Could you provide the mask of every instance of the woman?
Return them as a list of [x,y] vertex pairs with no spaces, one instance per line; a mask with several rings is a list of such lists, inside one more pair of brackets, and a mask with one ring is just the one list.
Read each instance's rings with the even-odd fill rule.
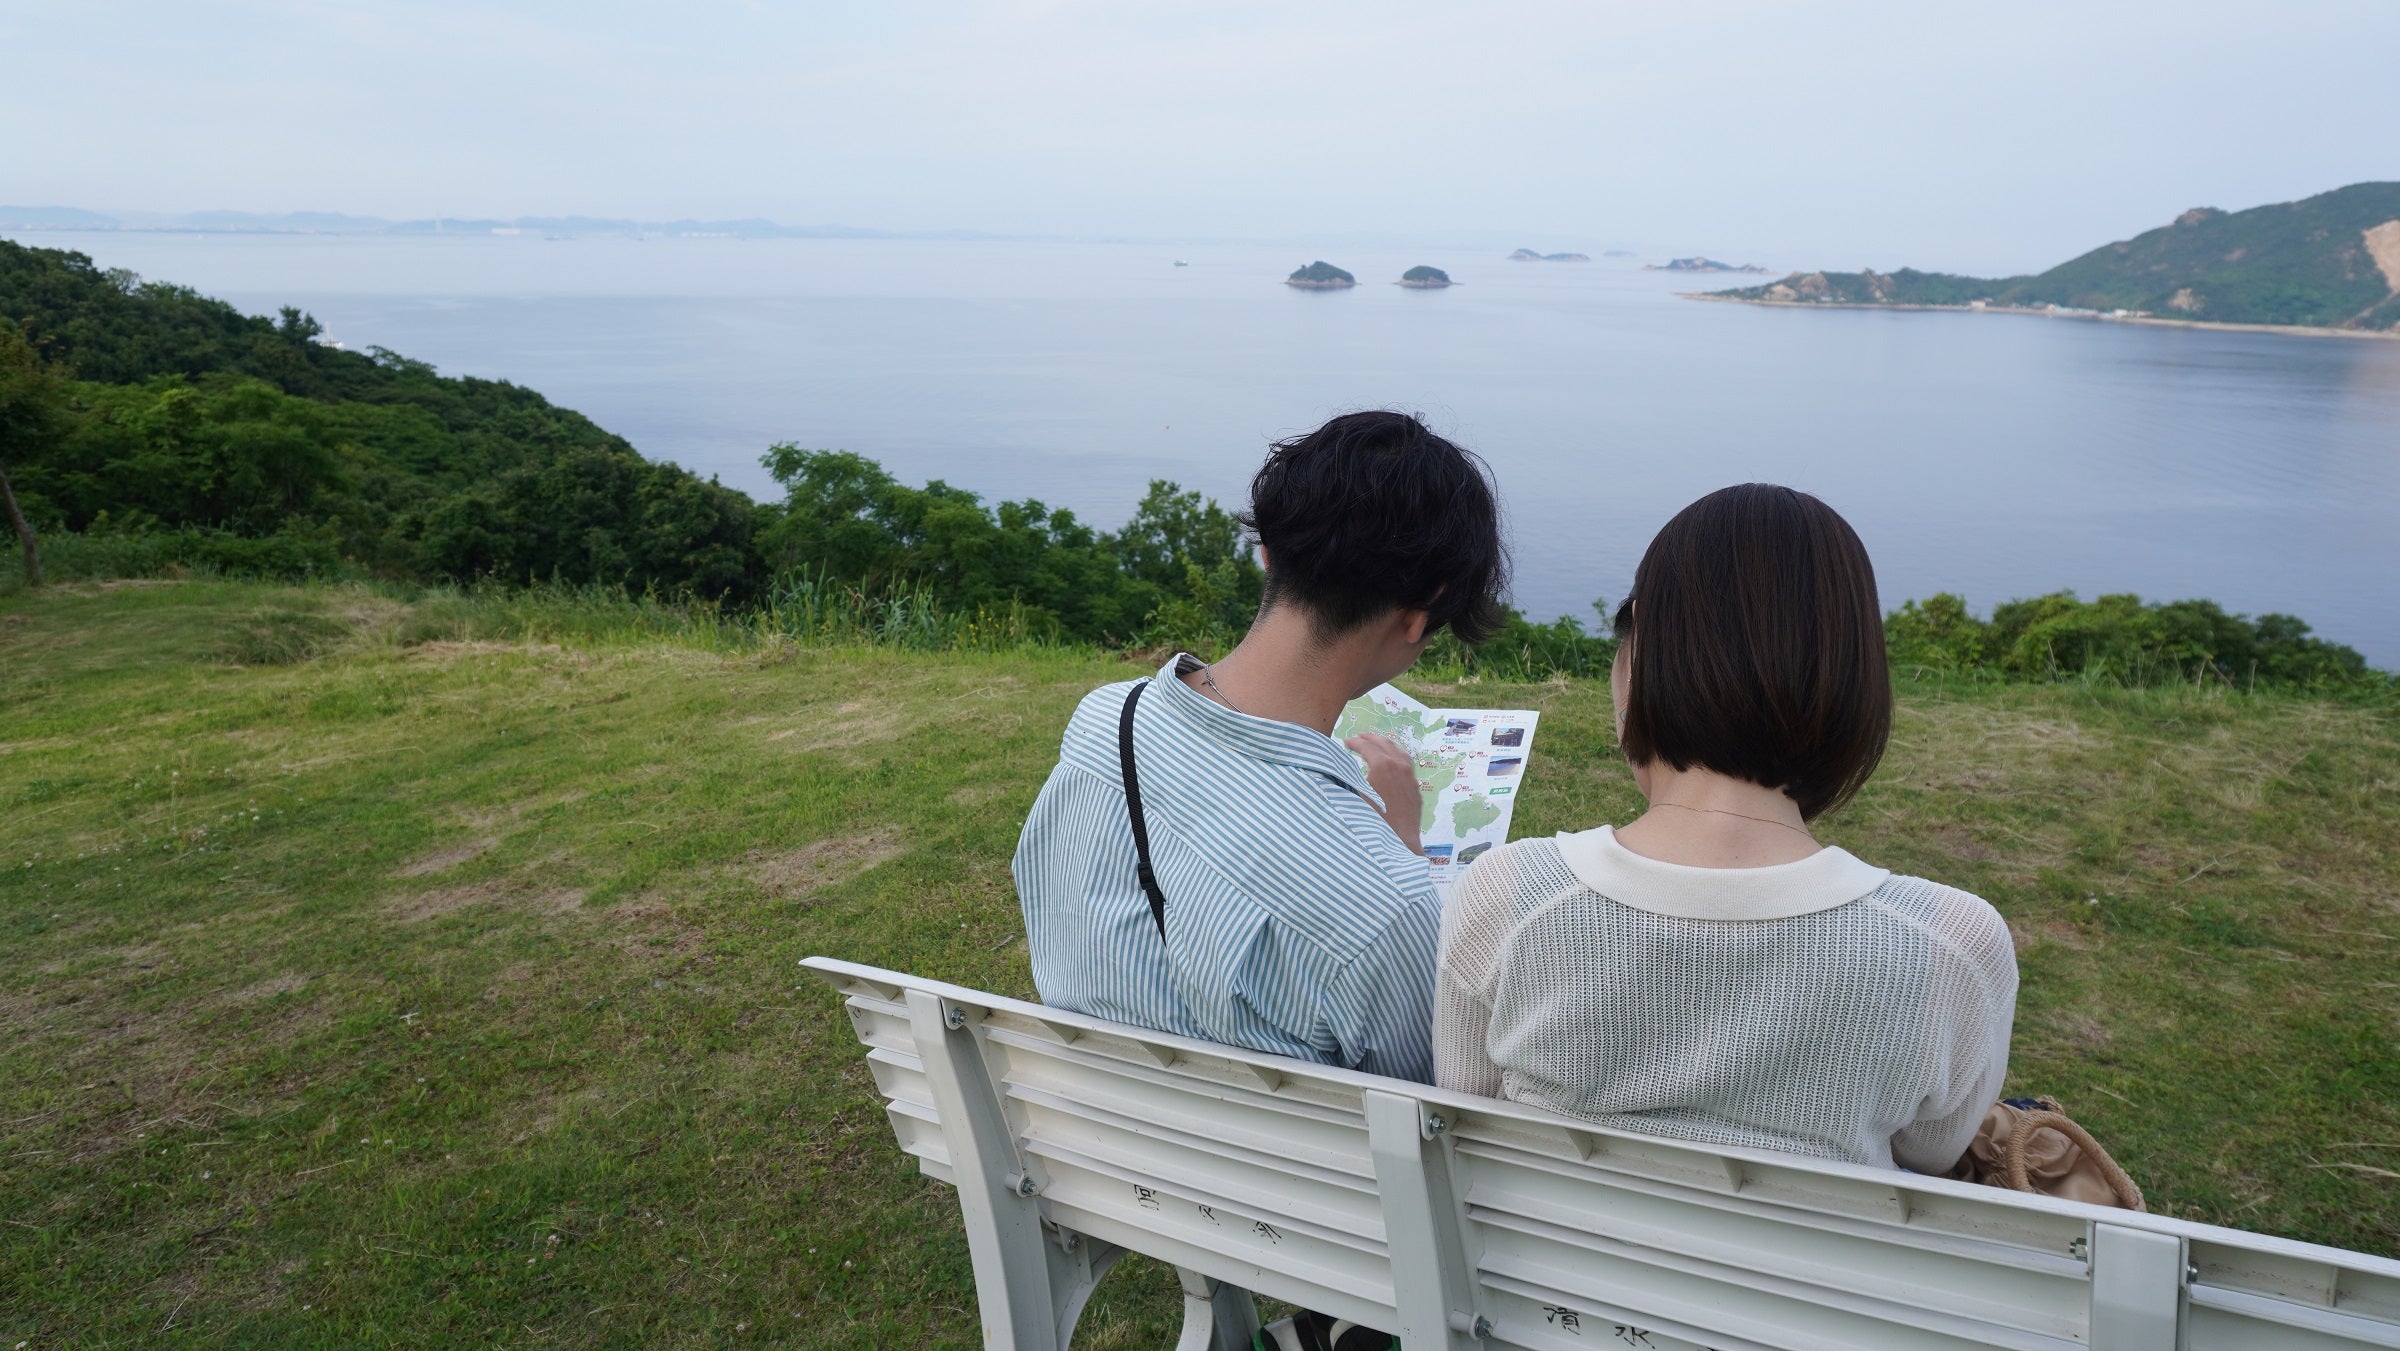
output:
[[1441,1086],[1518,1100],[1643,1133],[1942,1173],[1963,1154],[2004,1080],[2017,981],[2008,928],[1991,906],[1972,894],[1875,867],[1810,835],[1810,823],[1854,794],[1873,773],[1890,731],[1891,691],[1872,567],[1854,531],[1822,501],[1787,488],[1751,483],[1710,494],[1678,514],[1651,543],[1615,623],[1620,644],[1612,675],[1619,742],[1650,808],[1632,824],[1506,844],[1467,869],[1445,916],[1436,989],[1435,1061]]

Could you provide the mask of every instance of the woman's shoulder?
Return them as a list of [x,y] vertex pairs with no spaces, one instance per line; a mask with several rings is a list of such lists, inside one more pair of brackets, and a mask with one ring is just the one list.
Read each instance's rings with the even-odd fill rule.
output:
[[1537,886],[1553,892],[1557,886],[1545,884],[1573,876],[1560,851],[1558,839],[1551,837],[1529,837],[1496,845],[1465,864],[1461,871],[1457,885],[1462,892],[1470,888],[1480,895],[1515,895]]
[[2014,945],[2009,927],[1997,908],[1975,893],[1922,877],[1893,872],[1874,894],[1879,903],[1913,921],[1982,966],[2005,960],[2013,966]]
[[1520,919],[1532,908],[1574,881],[1573,874],[1561,857],[1556,840],[1545,837],[1535,837],[1497,844],[1462,867],[1449,900],[1449,909],[1461,917],[1472,915],[1478,924],[1508,926]]

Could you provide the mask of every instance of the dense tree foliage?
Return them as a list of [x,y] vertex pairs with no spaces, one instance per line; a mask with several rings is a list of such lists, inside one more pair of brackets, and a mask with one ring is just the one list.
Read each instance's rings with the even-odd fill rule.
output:
[[2354,649],[2313,637],[2308,624],[2288,615],[2266,614],[2250,620],[2203,599],[2148,604],[2131,594],[2106,595],[2088,603],[2064,592],[1998,605],[1988,621],[1974,618],[1961,598],[1946,593],[1906,604],[1887,619],[1887,635],[1895,665],[1952,671],[1994,671],[2011,676],[2105,678],[2136,684],[2200,680],[2226,683],[2343,684],[2370,677],[2363,657]]
[[602,583],[739,602],[765,596],[778,575],[800,573],[874,592],[905,588],[957,610],[1012,608],[1042,632],[1093,640],[1132,642],[1157,624],[1194,635],[1239,630],[1258,600],[1258,572],[1229,513],[1170,484],[1156,483],[1123,533],[1108,535],[1035,501],[989,504],[941,482],[909,488],[860,455],[777,446],[764,459],[788,500],[769,506],[670,464],[653,462],[582,416],[505,382],[440,377],[429,365],[378,348],[361,355],[324,345],[317,322],[293,308],[268,321],[182,288],[98,268],[84,255],[0,244],[0,460],[35,523],[72,532],[170,532],[176,545],[140,553],[239,569],[322,571],[344,565],[395,578]]
[[1168,602],[1209,601],[1203,613],[1175,615],[1179,626],[1238,630],[1258,603],[1259,577],[1235,520],[1220,508],[1167,482],[1154,482],[1131,522],[1117,535],[1096,532],[1069,513],[1030,499],[987,506],[973,493],[936,481],[919,488],[901,484],[873,461],[848,452],[803,449],[787,444],[772,448],[764,464],[787,492],[786,507],[761,536],[761,549],[772,567],[808,569],[873,591],[901,584],[923,585],[946,606],[966,610],[1023,604],[1045,629],[1121,642],[1137,638]]
[[16,485],[30,517],[71,530],[159,527],[247,538],[280,534],[320,538],[338,556],[379,574],[455,579],[558,579],[741,597],[759,583],[750,543],[761,508],[740,493],[640,455],[626,442],[532,392],[504,382],[440,377],[429,365],[378,349],[362,355],[324,345],[315,320],[287,307],[275,321],[248,315],[186,289],[97,268],[84,255],[0,243],[0,322],[45,365],[71,378],[55,381],[48,430],[13,448]]

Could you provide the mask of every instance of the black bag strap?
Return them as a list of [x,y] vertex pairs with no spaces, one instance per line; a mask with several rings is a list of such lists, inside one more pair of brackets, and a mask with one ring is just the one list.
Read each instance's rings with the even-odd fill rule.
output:
[[1161,938],[1165,940],[1164,916],[1166,901],[1154,873],[1133,748],[1133,728],[1136,708],[1148,681],[1137,682],[1124,702],[1120,716],[1118,736],[1122,774],[1129,817],[1137,854],[1137,877],[1144,891]]

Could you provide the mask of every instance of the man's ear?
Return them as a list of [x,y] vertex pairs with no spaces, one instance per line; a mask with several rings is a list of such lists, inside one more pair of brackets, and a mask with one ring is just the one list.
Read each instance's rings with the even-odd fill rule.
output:
[[1410,646],[1417,646],[1426,641],[1430,618],[1428,610],[1402,609],[1399,613],[1404,641]]

